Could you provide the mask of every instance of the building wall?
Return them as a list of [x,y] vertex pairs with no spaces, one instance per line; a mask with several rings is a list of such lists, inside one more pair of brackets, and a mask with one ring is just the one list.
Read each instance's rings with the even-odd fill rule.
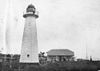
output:
[[47,61],[55,62],[56,61],[73,61],[74,59],[74,57],[72,56],[47,56]]

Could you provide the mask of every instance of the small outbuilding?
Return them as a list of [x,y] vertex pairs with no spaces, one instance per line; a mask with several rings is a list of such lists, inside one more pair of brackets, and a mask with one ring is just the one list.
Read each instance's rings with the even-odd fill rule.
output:
[[47,53],[47,61],[54,61],[52,62],[59,61],[73,61],[74,59],[74,52],[68,49],[51,49],[53,50],[49,50]]

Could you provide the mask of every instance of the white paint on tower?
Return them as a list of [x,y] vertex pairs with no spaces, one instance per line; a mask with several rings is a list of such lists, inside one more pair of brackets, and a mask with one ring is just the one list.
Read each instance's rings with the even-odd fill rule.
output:
[[28,11],[27,14],[23,14],[28,16],[25,17],[25,23],[23,36],[22,43],[21,55],[20,60],[21,63],[38,63],[39,62],[38,57],[38,48],[37,39],[37,35],[36,22],[36,18],[34,13],[32,11],[29,15],[28,13],[29,13]]

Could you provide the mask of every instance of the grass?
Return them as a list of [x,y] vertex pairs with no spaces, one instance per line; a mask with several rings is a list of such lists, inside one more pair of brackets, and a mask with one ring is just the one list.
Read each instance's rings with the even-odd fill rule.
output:
[[45,65],[41,66],[29,66],[25,67],[24,71],[97,71],[97,66],[94,65],[86,62],[57,62],[55,63],[49,63]]

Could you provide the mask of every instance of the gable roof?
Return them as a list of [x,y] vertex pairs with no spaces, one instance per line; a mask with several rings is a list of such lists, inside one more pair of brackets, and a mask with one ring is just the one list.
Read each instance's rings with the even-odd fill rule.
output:
[[51,49],[53,50],[49,50],[47,53],[47,55],[52,56],[56,56],[54,55],[61,56],[59,55],[68,56],[74,56],[74,52],[68,49]]

